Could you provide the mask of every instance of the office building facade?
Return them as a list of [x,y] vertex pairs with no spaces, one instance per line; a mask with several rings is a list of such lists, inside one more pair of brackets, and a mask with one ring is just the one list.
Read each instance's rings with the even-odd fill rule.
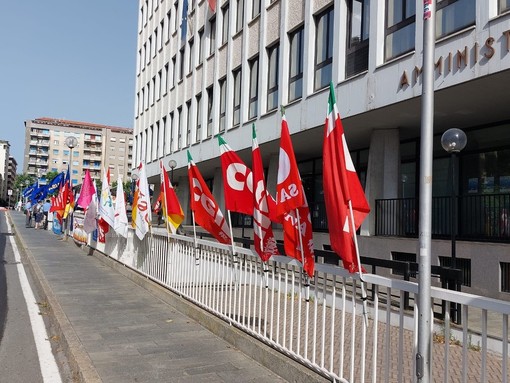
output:
[[[32,120],[25,121],[25,144],[23,172],[42,179],[47,172],[57,172],[66,171],[70,162],[72,185],[80,185],[86,171],[89,170],[93,179],[100,180],[103,169],[110,169],[110,174],[114,181],[120,173],[125,182],[130,179],[132,163],[132,129],[90,123],[48,118],[44,117]],[[68,137],[76,137],[77,145],[70,149],[65,142]]]
[[[145,161],[150,183],[158,184],[160,159],[167,165],[170,158],[177,162],[174,174],[181,202],[187,208],[189,198],[186,153],[188,149],[221,205],[223,197],[219,146],[216,137],[219,133],[249,166],[251,162],[251,126],[255,123],[270,190],[275,191],[281,118],[280,105],[284,107],[312,215],[315,247],[326,250],[329,244],[322,189],[322,140],[327,108],[329,82],[333,83],[349,149],[372,210],[361,230],[359,241],[362,255],[393,260],[416,260],[418,228],[423,32],[423,2],[404,0],[254,0],[217,1],[217,10],[210,10],[207,0],[189,1],[189,9],[183,12],[183,1],[140,0],[134,135],[135,164]],[[438,0],[436,10],[434,70],[435,98],[433,164],[433,223],[432,264],[451,265],[451,194],[454,189],[459,212],[455,228],[457,236],[457,266],[463,270],[463,290],[508,299],[510,291],[510,227],[507,215],[510,210],[510,112],[506,105],[507,85],[510,80],[510,0]],[[453,183],[449,155],[441,148],[440,136],[451,127],[463,128],[467,135],[467,146],[457,157],[457,174]]]

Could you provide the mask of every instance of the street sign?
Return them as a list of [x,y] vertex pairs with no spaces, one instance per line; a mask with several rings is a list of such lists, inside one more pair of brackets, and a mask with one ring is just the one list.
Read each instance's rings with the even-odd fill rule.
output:
[[10,196],[12,195],[12,189],[8,189],[7,193],[9,197]]

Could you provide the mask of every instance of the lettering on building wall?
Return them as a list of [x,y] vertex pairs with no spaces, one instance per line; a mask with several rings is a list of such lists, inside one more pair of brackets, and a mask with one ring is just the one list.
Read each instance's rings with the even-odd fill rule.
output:
[[[440,75],[452,73],[456,70],[461,70],[469,65],[471,59],[473,64],[479,63],[481,57],[487,60],[490,60],[496,52],[494,45],[495,41],[496,41],[494,37],[488,37],[482,46],[476,41],[471,50],[467,45],[454,52],[450,52],[445,56],[440,56],[436,61],[434,65],[436,74]],[[405,69],[400,78],[399,87],[402,88],[416,84],[422,74],[423,68],[418,66],[415,66],[410,75]],[[506,52],[510,52],[510,30],[502,32],[504,39],[502,40],[503,48]]]

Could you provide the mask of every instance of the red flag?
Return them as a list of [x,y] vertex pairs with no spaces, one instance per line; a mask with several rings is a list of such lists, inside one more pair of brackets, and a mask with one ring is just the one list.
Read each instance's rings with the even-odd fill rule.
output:
[[253,215],[253,185],[252,172],[243,162],[239,157],[228,145],[221,136],[218,136],[218,141],[220,146],[222,170],[223,174],[223,180],[225,199],[225,206],[227,210],[243,213],[249,215]]
[[175,234],[178,228],[184,219],[184,214],[174,189],[170,182],[168,175],[162,161],[160,161],[161,177],[161,191],[160,195],[161,203],[161,207],[163,210],[163,214],[167,223],[167,227],[171,232]]
[[252,147],[252,157],[253,179],[255,190],[253,194],[253,217],[254,239],[254,246],[257,253],[263,261],[267,261],[272,255],[278,254],[278,251],[272,229],[268,202],[268,198],[266,189],[262,159],[256,136],[255,125],[253,124],[252,130],[253,134]]
[[285,251],[287,255],[297,259],[303,263],[303,267],[310,277],[313,277],[315,260],[314,256],[311,218],[295,157],[285,116],[284,114],[282,117],[282,126],[280,146],[277,191],[277,215],[283,218],[284,240]]
[[344,267],[351,272],[357,272],[359,268],[354,240],[353,227],[349,210],[349,200],[352,204],[355,230],[359,228],[370,209],[349,153],[339,113],[336,104],[333,85],[331,82],[328,106],[328,115],[325,123],[323,153],[323,183],[325,203],[327,215],[331,246],[333,250],[342,258]]
[[188,151],[188,175],[190,186],[190,207],[194,215],[196,223],[213,235],[220,243],[231,244],[231,239],[229,233],[229,228],[221,211],[213,196]]

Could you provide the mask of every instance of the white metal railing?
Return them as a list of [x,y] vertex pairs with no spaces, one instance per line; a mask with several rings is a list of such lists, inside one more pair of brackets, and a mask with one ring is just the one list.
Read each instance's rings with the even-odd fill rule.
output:
[[[317,263],[314,277],[309,284],[302,277],[300,265],[291,258],[276,255],[266,265],[250,250],[236,247],[236,256],[232,255],[231,247],[206,240],[198,240],[196,248],[192,237],[149,235],[141,242],[130,229],[128,240],[108,232],[106,243],[92,244],[100,251],[165,286],[172,291],[327,377],[335,381],[364,382],[415,382],[415,360],[419,314],[416,303],[411,310],[404,310],[404,293],[409,293],[412,302],[417,302],[418,288],[416,283],[386,278],[372,274],[364,274],[371,297],[368,302],[368,321],[364,321],[359,279],[337,266]],[[446,317],[444,321],[436,321],[431,329],[434,333],[431,349],[432,378],[438,382],[508,382],[508,316],[510,312],[510,303],[439,288],[432,288],[432,299],[446,301]],[[461,327],[449,322],[450,303],[460,304],[463,319]]]

